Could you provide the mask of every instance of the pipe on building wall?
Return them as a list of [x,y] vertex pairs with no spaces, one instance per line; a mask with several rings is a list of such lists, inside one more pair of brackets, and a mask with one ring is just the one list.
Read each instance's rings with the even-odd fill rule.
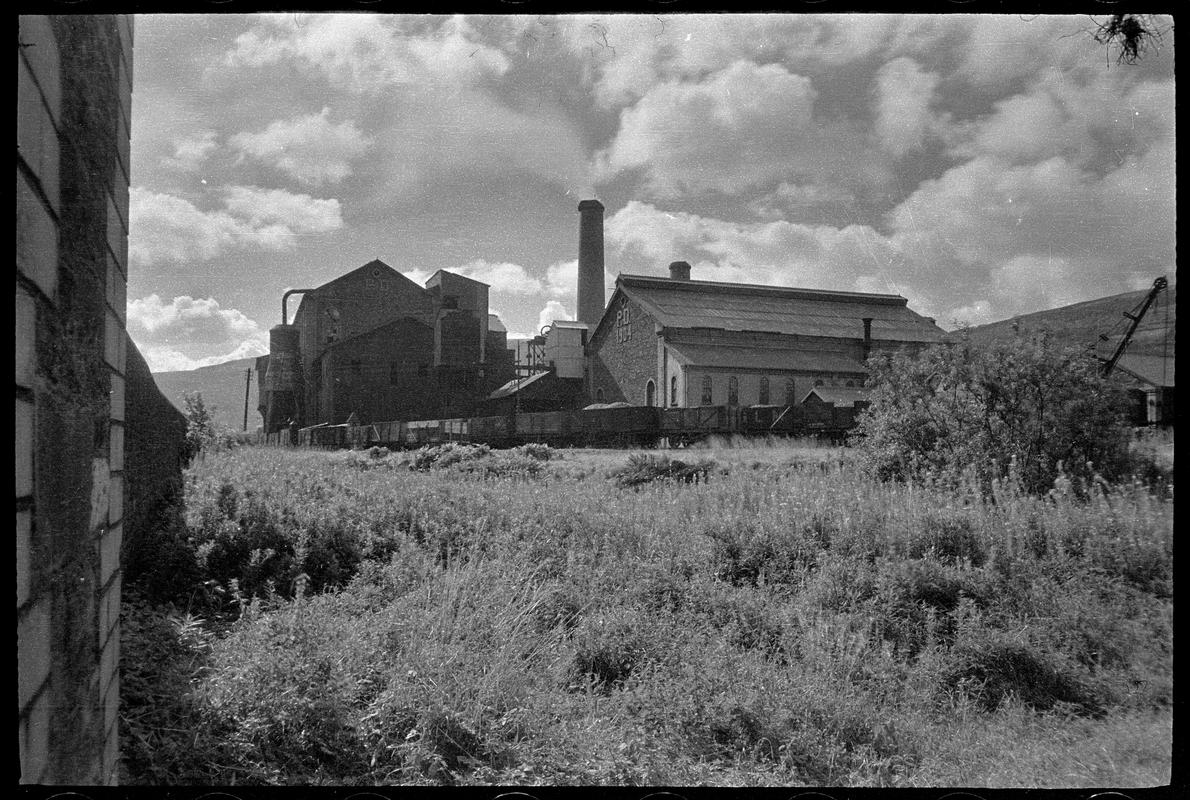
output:
[[873,318],[862,318],[864,329],[862,349],[862,358],[866,362],[870,354],[872,344],[871,329]]
[[282,325],[288,325],[287,306],[287,302],[289,297],[294,294],[311,292],[314,289],[292,289],[284,292],[282,299]]

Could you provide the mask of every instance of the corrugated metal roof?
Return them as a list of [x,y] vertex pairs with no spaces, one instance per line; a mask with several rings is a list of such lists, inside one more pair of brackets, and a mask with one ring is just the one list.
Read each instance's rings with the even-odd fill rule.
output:
[[1175,368],[1176,360],[1173,356],[1167,357],[1126,352],[1117,363],[1117,368],[1123,370],[1141,380],[1154,386],[1175,387]]
[[509,381],[488,395],[486,399],[493,400],[509,396],[544,378],[553,373],[545,372],[540,372],[529,376],[514,379]]
[[908,309],[905,298],[898,296],[699,281],[687,281],[621,274],[617,279],[617,287],[642,306],[663,326],[677,328],[705,328],[858,339],[863,337],[863,318],[872,318],[871,337],[879,341],[935,342],[943,340],[944,332],[925,318]]
[[734,369],[761,369],[777,371],[797,370],[818,373],[846,373],[865,374],[866,370],[860,362],[840,354],[829,352],[809,352],[771,348],[753,348],[683,343],[679,345],[668,345],[671,352],[681,360],[692,366]]
[[811,395],[816,395],[825,402],[834,404],[839,407],[852,407],[858,401],[870,401],[870,396],[867,390],[862,388],[830,387],[825,386],[812,388],[800,402],[804,402]]

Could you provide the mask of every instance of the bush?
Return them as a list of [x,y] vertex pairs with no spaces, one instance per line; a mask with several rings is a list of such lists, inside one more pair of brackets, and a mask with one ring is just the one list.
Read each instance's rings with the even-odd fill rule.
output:
[[1031,649],[1021,643],[993,640],[960,643],[951,651],[942,681],[945,689],[959,692],[974,700],[978,707],[986,711],[993,711],[1010,698],[1016,698],[1025,705],[1036,710],[1050,710],[1061,702],[1083,714],[1100,715],[1103,709],[1089,688],[1070,674],[1059,669]]
[[1096,360],[1076,349],[1057,350],[1044,335],[1031,338],[1022,336],[979,349],[965,338],[958,343],[933,347],[913,359],[903,354],[877,356],[870,360],[872,403],[858,423],[859,447],[866,463],[878,478],[913,480],[938,478],[956,485],[968,474],[987,493],[993,479],[1012,477],[1029,493],[1043,494],[1062,473],[1089,484],[1098,476],[1113,480],[1128,473],[1128,432],[1123,391],[1100,377]]
[[672,460],[666,455],[658,456],[636,453],[629,456],[627,464],[613,473],[616,485],[620,487],[636,487],[657,481],[693,483],[704,483],[708,481],[710,471],[714,466],[714,462],[708,458],[689,463],[678,460]]

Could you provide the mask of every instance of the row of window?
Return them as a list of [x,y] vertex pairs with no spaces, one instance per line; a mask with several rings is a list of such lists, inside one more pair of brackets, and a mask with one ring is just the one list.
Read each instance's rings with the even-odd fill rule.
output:
[[[700,404],[705,406],[714,405],[714,380],[712,375],[703,375],[701,385]],[[759,382],[757,404],[768,405],[772,403],[771,385],[769,376],[761,376]],[[739,381],[737,376],[728,376],[726,404],[739,405]],[[784,392],[784,405],[795,405],[797,401],[795,378],[791,377],[785,379]],[[672,376],[670,380],[669,395],[669,405],[674,406],[679,405],[678,394],[678,376]],[[655,383],[650,379],[646,385],[646,405],[655,405]],[[814,380],[814,386],[824,386],[824,380]],[[855,382],[847,379],[845,386],[854,388]],[[598,399],[602,401],[602,390],[598,391]]]

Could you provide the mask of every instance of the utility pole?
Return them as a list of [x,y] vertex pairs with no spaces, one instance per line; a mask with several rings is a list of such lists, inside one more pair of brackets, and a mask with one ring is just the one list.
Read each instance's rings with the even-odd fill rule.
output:
[[251,379],[252,368],[250,367],[246,369],[246,380],[244,406],[243,427],[243,432],[247,431],[249,401],[249,390]]

